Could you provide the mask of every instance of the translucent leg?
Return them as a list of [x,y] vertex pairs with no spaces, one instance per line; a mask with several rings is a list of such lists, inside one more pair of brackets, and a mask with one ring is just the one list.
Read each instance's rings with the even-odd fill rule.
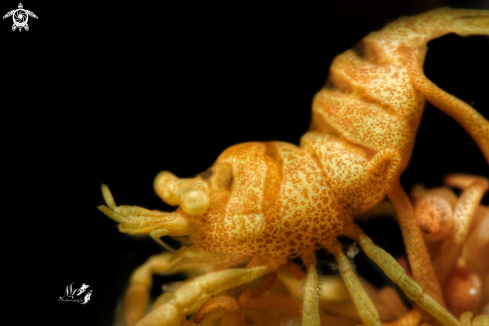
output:
[[265,265],[242,269],[234,269],[212,272],[195,278],[189,281],[177,290],[170,301],[156,308],[143,318],[138,324],[140,326],[169,326],[178,325],[181,315],[185,313],[199,308],[214,295],[253,281],[278,268],[278,264],[272,261]]
[[142,265],[135,270],[132,275],[130,280],[130,284],[124,298],[123,309],[124,319],[126,326],[132,326],[142,319],[147,308],[149,297],[149,290],[152,284],[152,275],[185,270],[193,270],[206,267],[212,262],[219,263],[225,260],[236,260],[241,258],[241,256],[229,255],[223,255],[206,252],[196,247],[183,247],[176,254],[170,253],[165,253],[151,257]]
[[341,274],[345,285],[365,326],[380,326],[381,324],[378,312],[359,281],[355,273],[347,256],[343,252],[341,245],[335,238],[333,241],[324,245],[328,250],[333,253],[337,261],[339,270]]
[[397,151],[390,149],[385,149],[378,152],[372,159],[367,166],[367,170],[372,172],[380,168],[385,164],[389,164],[388,172],[385,183],[388,198],[389,198],[397,211],[399,224],[405,245],[409,261],[413,275],[416,280],[428,294],[432,296],[439,303],[444,306],[444,302],[440,286],[427,249],[419,227],[416,220],[413,207],[400,183],[400,172],[401,159]]
[[315,254],[316,253],[312,252],[302,258],[307,268],[307,273],[305,285],[304,290],[303,313],[302,321],[302,325],[307,326],[320,326],[319,312],[318,299],[318,277],[316,269],[316,261]]
[[131,277],[130,284],[125,294],[123,304],[123,313],[125,325],[130,326],[136,325],[139,320],[143,317],[148,305],[149,297],[149,289],[152,285],[152,281],[151,277],[153,273],[169,271],[168,270],[169,261],[173,255],[172,253],[164,253],[159,255],[150,257],[147,262],[146,262],[134,271]]
[[403,292],[407,295],[409,299],[415,302],[419,307],[428,312],[444,325],[449,326],[460,326],[460,323],[445,309],[432,298],[424,292],[420,286],[406,274],[404,270],[396,261],[396,260],[383,250],[375,245],[373,243],[367,236],[362,233],[356,238],[365,252],[386,274],[392,281],[400,287]]

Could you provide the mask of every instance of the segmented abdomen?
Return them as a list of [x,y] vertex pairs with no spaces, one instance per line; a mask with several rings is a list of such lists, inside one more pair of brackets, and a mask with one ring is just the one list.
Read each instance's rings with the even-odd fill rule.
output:
[[392,39],[388,43],[382,37],[382,32],[370,34],[354,48],[336,57],[332,64],[326,85],[314,98],[312,112],[312,120],[309,132],[302,137],[300,145],[317,158],[326,174],[328,180],[339,196],[347,202],[351,211],[362,211],[378,203],[385,195],[385,173],[388,165],[381,166],[373,173],[366,172],[366,165],[380,149],[393,149],[402,157],[401,169],[405,168],[410,158],[424,103],[424,97],[416,91],[412,84],[401,55],[394,49],[402,44],[398,39]]
[[318,241],[338,234],[342,226],[344,207],[336,198],[325,177],[324,171],[320,169],[313,157],[301,148],[287,143],[276,142],[266,143],[246,143],[233,146],[221,154],[215,165],[230,164],[233,170],[233,188],[228,202],[223,210],[210,212],[202,219],[201,232],[197,232],[199,246],[209,251],[224,252],[248,255],[260,255],[266,257],[287,258],[308,247],[315,246]]

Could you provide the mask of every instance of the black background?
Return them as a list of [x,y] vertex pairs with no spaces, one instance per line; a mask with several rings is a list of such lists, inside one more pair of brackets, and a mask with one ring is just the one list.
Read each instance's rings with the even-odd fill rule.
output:
[[[114,223],[95,208],[104,202],[99,190],[102,182],[109,185],[118,204],[139,205],[151,209],[170,210],[152,191],[153,178],[161,169],[169,170],[183,178],[205,171],[225,148],[240,142],[278,140],[297,144],[309,125],[311,100],[324,83],[332,59],[352,46],[368,33],[403,15],[412,15],[441,6],[489,9],[487,1],[350,1],[306,1],[288,4],[283,2],[255,4],[244,2],[217,4],[181,2],[116,2],[50,5],[39,2],[23,2],[24,8],[35,12],[40,19],[29,18],[30,31],[12,32],[10,18],[1,21],[0,32],[2,43],[2,111],[3,231],[3,246],[6,290],[23,308],[22,318],[31,317],[30,310],[40,307],[42,314],[33,315],[38,321],[49,320],[50,324],[111,325],[115,305],[132,270],[150,255],[160,252],[160,248],[147,238],[136,239],[119,233]],[[402,179],[405,190],[418,181],[430,187],[439,186],[444,175],[456,171],[488,176],[487,164],[475,144],[454,121],[428,104],[424,114],[411,162]],[[425,67],[425,74],[440,87],[469,103],[489,120],[489,38],[449,36],[430,42]],[[378,242],[397,256],[403,251],[397,230],[385,226],[390,222],[384,220],[364,227]],[[93,286],[92,301],[87,306],[58,302],[67,285],[73,282],[78,287],[85,283]],[[0,9],[5,13],[17,7],[17,2],[3,1]],[[369,276],[368,265],[363,275],[377,284],[383,284],[380,276]],[[45,293],[32,299],[32,291],[40,288]]]

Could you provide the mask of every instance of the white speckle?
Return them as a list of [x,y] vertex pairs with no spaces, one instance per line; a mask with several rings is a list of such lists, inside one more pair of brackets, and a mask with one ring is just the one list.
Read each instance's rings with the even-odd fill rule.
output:
[[354,257],[359,251],[358,247],[357,249],[356,243],[353,243],[353,245],[351,245],[348,247],[347,256],[350,258],[354,258]]
[[477,290],[474,288],[470,288],[469,293],[470,295],[474,295],[477,294]]

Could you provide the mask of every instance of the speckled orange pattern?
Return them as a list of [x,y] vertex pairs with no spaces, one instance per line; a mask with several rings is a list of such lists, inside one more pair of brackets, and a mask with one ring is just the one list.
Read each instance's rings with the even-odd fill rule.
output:
[[210,251],[262,256],[284,260],[309,247],[314,246],[319,241],[338,234],[342,225],[342,216],[345,212],[344,207],[336,198],[331,188],[326,181],[324,172],[319,168],[310,154],[300,148],[290,144],[277,142],[267,143],[247,143],[234,146],[225,151],[216,161],[216,165],[229,163],[232,167],[233,184],[226,210],[217,210],[211,209],[203,215],[193,219],[191,237],[201,247]]
[[[425,77],[422,69],[428,41],[451,32],[464,36],[474,34],[489,35],[489,11],[463,10],[442,8],[412,17],[402,17],[378,32],[371,33],[353,48],[334,58],[325,87],[313,99],[311,128],[301,139],[301,147],[281,142],[253,142],[235,145],[225,150],[210,169],[191,179],[181,179],[166,171],[160,173],[153,184],[156,192],[167,204],[180,206],[172,213],[151,211],[138,207],[117,207],[107,187],[102,187],[107,206],[99,206],[100,210],[119,223],[119,231],[133,234],[148,233],[163,245],[159,237],[188,235],[194,245],[178,251],[172,259],[184,261],[186,254],[194,253],[193,259],[213,259],[216,264],[249,257],[247,268],[222,270],[198,277],[196,282],[189,281],[173,294],[172,300],[152,311],[137,325],[175,325],[185,311],[195,305],[202,295],[210,299],[213,295],[242,285],[275,271],[291,257],[300,256],[307,268],[302,319],[304,325],[319,325],[315,250],[319,245],[333,252],[338,262],[347,286],[364,324],[380,326],[381,321],[372,303],[358,281],[336,237],[342,235],[352,238],[417,305],[448,326],[459,326],[458,321],[445,310],[439,283],[415,218],[413,207],[400,184],[400,174],[406,167],[411,155],[425,99],[456,120],[475,141],[489,163],[489,123],[469,105],[439,89]],[[387,195],[395,207],[415,283],[408,277],[394,259],[373,244],[353,222],[350,214],[364,211],[380,202]],[[160,256],[159,273],[171,268],[172,260]],[[132,289],[150,283],[151,274],[146,273],[142,283],[133,281]],[[422,319],[432,323],[432,319],[423,311]],[[135,304],[130,311],[145,311]]]
[[[393,149],[401,156],[401,170],[405,169],[410,158],[414,144],[416,133],[424,106],[425,94],[416,89],[405,49],[409,49],[417,65],[422,65],[427,51],[426,42],[450,32],[466,35],[474,32],[458,21],[469,17],[486,16],[486,33],[489,32],[487,12],[442,8],[418,16],[401,18],[390,24],[379,32],[370,33],[352,49],[336,57],[332,64],[326,86],[314,97],[311,130],[302,137],[300,144],[318,158],[335,192],[348,203],[350,211],[362,211],[378,203],[385,195],[384,183],[387,166],[382,163],[374,173],[366,172],[367,164],[380,149]],[[489,123],[480,117],[481,128],[477,123],[471,123],[467,129],[477,132],[475,139],[483,151],[489,147]]]
[[[354,47],[334,59],[325,87],[314,97],[310,130],[301,138],[301,148],[281,142],[253,142],[235,145],[224,151],[210,169],[191,179],[181,179],[166,171],[157,176],[154,186],[158,195],[170,205],[182,205],[182,199],[187,192],[196,188],[209,198],[209,206],[202,215],[191,215],[180,207],[168,217],[188,221],[185,227],[194,243],[208,251],[278,258],[282,261],[328,238],[341,234],[341,227],[345,214],[363,211],[377,204],[386,194],[390,183],[396,179],[409,162],[426,95],[442,107],[446,104],[441,90],[430,86],[423,80],[421,68],[427,49],[426,42],[450,32],[466,35],[479,33],[489,34],[488,11],[462,10],[443,8],[412,17],[403,17],[393,22],[380,31],[371,33]],[[451,111],[462,125],[477,132],[469,132],[485,155],[489,158],[489,123],[468,106],[463,108],[459,105]],[[159,217],[137,216],[134,212],[121,228],[125,232],[139,233],[159,228],[148,226]],[[148,218],[148,223],[141,222],[141,218]],[[165,221],[165,230],[171,229]]]
[[[189,235],[195,244],[208,251],[278,258],[281,262],[328,238],[341,234],[342,219],[345,214],[366,210],[379,202],[386,194],[387,186],[407,165],[413,148],[416,132],[422,114],[425,96],[413,80],[416,68],[423,63],[429,40],[450,32],[466,35],[479,31],[489,33],[487,12],[444,8],[417,16],[398,19],[380,31],[371,33],[353,48],[338,56],[334,59],[325,87],[314,97],[310,130],[301,138],[301,148],[281,142],[260,143],[256,142],[235,145],[224,151],[209,170],[192,179],[180,179],[168,172],[161,172],[155,180],[155,191],[169,205],[181,205],[183,194],[193,189],[201,189],[209,198],[209,206],[205,213],[196,216],[187,213],[180,207],[171,216],[178,216],[188,222]],[[476,117],[470,126],[480,127],[474,137],[484,152],[489,146],[485,132],[489,122]],[[139,233],[152,228],[141,225],[139,231],[132,231],[126,222],[125,232]],[[473,19],[480,16],[482,20]]]

